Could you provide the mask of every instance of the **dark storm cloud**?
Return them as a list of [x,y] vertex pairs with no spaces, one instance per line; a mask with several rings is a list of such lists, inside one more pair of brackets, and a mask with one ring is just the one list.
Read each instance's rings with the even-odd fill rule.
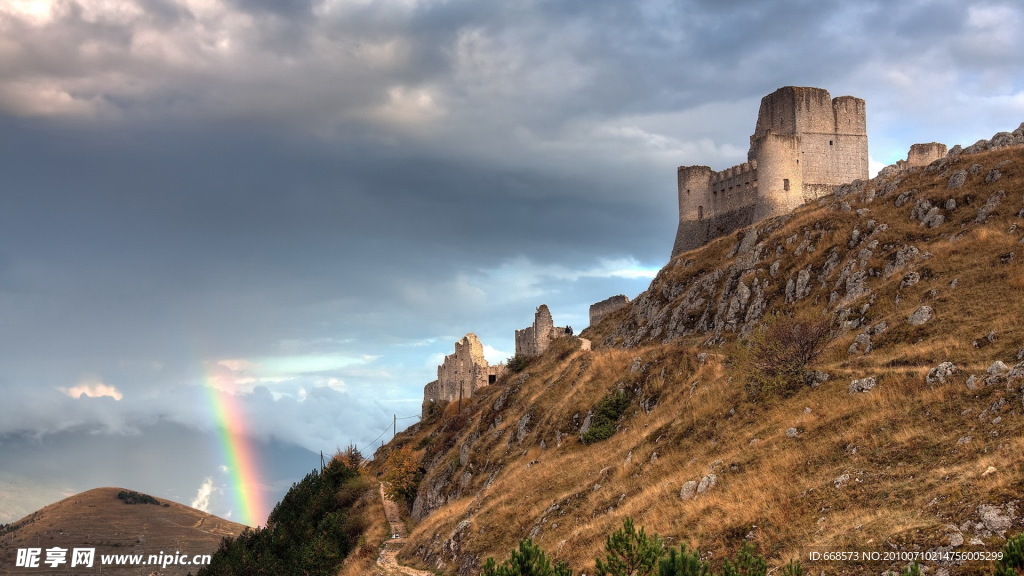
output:
[[676,219],[675,166],[702,163],[720,169],[744,160],[760,97],[783,85],[811,85],[867,99],[873,164],[893,162],[916,141],[966,142],[1016,127],[1024,113],[1022,10],[1014,3],[669,2],[570,1],[529,3],[215,0],[78,0],[46,5],[16,2],[0,9],[0,385],[0,433],[51,435],[79,425],[104,434],[145,433],[155,421],[210,431],[210,414],[198,409],[213,384],[233,393],[263,440],[273,437],[310,449],[373,441],[395,415],[414,415],[437,362],[465,332],[477,331],[494,360],[511,354],[513,330],[530,324],[535,306],[547,302],[559,324],[586,327],[586,305],[619,292],[634,297],[668,256]]

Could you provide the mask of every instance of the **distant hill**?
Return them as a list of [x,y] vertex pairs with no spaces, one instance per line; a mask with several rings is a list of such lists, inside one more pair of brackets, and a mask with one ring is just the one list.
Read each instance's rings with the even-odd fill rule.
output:
[[[503,558],[526,536],[577,571],[591,572],[608,535],[628,517],[673,544],[688,543],[716,563],[749,541],[776,567],[799,558],[810,573],[875,575],[904,567],[915,552],[996,553],[1024,524],[1024,408],[1024,132],[1022,128],[950,154],[927,167],[887,169],[875,179],[853,183],[786,216],[765,221],[672,259],[642,295],[582,333],[595,347],[585,352],[569,338],[461,404],[445,406],[380,449],[371,465],[385,475],[393,461],[420,474],[410,510],[414,521],[401,561],[445,574],[476,575],[488,556]],[[751,360],[753,352],[804,338],[785,317],[828,328],[825,346],[794,385]],[[990,562],[960,558],[923,562],[930,574],[990,574]],[[809,561],[811,551],[878,553],[878,559]]]
[[[247,527],[177,503],[116,487],[104,487],[83,492],[47,506],[15,522],[0,528],[0,574],[70,575],[75,574],[132,575],[183,575],[197,571],[196,566],[182,565],[155,566],[146,564],[150,555],[174,558],[176,554],[183,554],[191,561],[194,555],[211,555],[217,550],[222,538],[237,536]],[[41,548],[39,568],[16,567],[18,549]],[[70,567],[73,548],[95,549],[93,568]],[[67,549],[66,562],[54,568],[46,563],[46,549]],[[141,561],[129,560],[127,565],[102,564],[102,557],[108,555],[141,555]]]

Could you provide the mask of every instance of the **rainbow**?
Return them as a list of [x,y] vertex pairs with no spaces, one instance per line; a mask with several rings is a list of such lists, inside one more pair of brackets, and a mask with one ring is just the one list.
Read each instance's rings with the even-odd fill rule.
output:
[[255,526],[259,523],[265,523],[267,513],[260,489],[261,485],[255,453],[251,445],[251,437],[247,433],[246,419],[242,409],[240,396],[223,390],[234,387],[234,383],[208,372],[204,388],[207,393],[215,422],[215,430],[218,440],[222,461],[227,468],[228,480],[228,490],[231,496],[232,520],[250,526]]

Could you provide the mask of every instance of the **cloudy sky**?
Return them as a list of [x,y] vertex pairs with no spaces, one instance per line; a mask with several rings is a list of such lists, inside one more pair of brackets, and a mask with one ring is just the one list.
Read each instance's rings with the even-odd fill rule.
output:
[[[704,163],[718,170],[744,161],[760,98],[784,85],[816,86],[866,99],[872,170],[901,159],[913,142],[971,143],[1024,121],[1024,9],[1016,1],[649,1],[587,0],[492,2],[469,0],[2,0],[0,9],[0,522],[11,519],[68,493],[102,484],[126,485],[232,516],[230,463],[218,443],[219,409],[229,405],[262,465],[263,499],[271,500],[329,452],[352,443],[370,454],[393,418],[418,415],[423,388],[455,341],[471,330],[481,337],[493,362],[513,354],[513,329],[529,325],[536,305],[548,303],[557,323],[585,328],[588,304],[617,293],[636,296],[668,258],[676,226],[675,166]],[[137,456],[179,452],[173,473]]]

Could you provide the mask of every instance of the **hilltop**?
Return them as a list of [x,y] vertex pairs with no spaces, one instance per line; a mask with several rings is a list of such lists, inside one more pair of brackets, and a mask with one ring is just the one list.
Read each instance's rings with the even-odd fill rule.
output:
[[[518,371],[510,371],[463,403],[445,405],[380,449],[372,466],[385,473],[391,461],[411,457],[423,470],[410,505],[412,530],[401,560],[446,574],[476,574],[487,556],[502,558],[525,536],[574,568],[590,573],[606,538],[628,516],[673,544],[688,543],[716,562],[750,541],[777,567],[796,557],[814,573],[875,574],[907,564],[896,560],[861,563],[807,562],[807,551],[995,551],[1021,527],[1024,438],[1024,329],[1019,322],[1024,300],[1024,125],[1017,130],[951,153],[925,167],[894,166],[873,179],[839,187],[835,193],[672,258],[643,294],[580,334],[593,343],[593,350],[582,350],[576,338],[561,338]],[[827,343],[798,387],[758,391],[747,358],[751,345],[783,317],[805,318],[828,326]],[[924,565],[934,573],[983,574],[991,565],[978,561]]]
[[[194,566],[181,565],[153,566],[136,563],[121,566],[105,565],[101,568],[100,555],[144,555],[143,563],[152,555],[181,553],[188,556],[214,554],[223,537],[236,537],[247,527],[187,506],[116,487],[104,487],[83,492],[47,506],[5,527],[0,533],[0,565],[4,574],[83,574],[83,568],[70,568],[71,550],[75,548],[95,548],[94,568],[84,570],[113,575],[135,575],[140,574],[183,575],[196,570]],[[17,550],[32,547],[44,550],[37,568],[15,568]],[[55,567],[45,564],[46,549],[55,547],[68,550],[65,564]]]

